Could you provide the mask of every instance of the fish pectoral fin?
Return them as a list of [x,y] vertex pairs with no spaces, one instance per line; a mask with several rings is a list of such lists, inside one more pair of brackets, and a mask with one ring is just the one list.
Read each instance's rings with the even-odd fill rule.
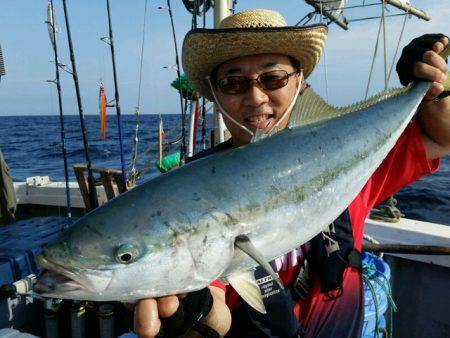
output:
[[274,281],[276,281],[282,291],[284,288],[283,284],[281,281],[277,273],[273,269],[270,264],[266,261],[262,255],[246,235],[240,235],[235,238],[235,247],[242,251],[254,260],[272,277]]
[[229,283],[235,290],[244,301],[257,311],[263,314],[267,313],[266,312],[261,293],[259,288],[256,282],[253,272],[249,270],[241,273],[231,275],[226,278]]

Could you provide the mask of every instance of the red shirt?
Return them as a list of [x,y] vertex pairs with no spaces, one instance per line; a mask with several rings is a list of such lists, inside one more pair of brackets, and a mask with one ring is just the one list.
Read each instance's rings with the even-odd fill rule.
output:
[[[436,171],[440,162],[439,158],[430,162],[426,159],[426,154],[422,141],[422,130],[417,122],[413,120],[405,130],[392,150],[373,174],[360,192],[348,207],[353,233],[355,248],[361,250],[365,219],[372,208],[404,186],[415,181],[424,175]],[[294,310],[304,327],[310,332],[307,336],[316,336],[319,331],[323,332],[327,322],[336,326],[335,313],[341,322],[345,316],[344,312],[348,312],[351,320],[351,312],[362,306],[362,282],[360,273],[356,269],[348,267],[344,272],[343,287],[343,295],[332,302],[328,297],[320,293],[320,285],[317,279],[314,284],[307,299],[299,302],[295,305]],[[298,274],[302,255],[301,250],[297,249],[281,257],[275,262],[281,279],[284,285],[289,285]],[[232,311],[240,307],[240,298],[231,286],[226,286],[215,280],[211,285],[219,287],[226,291],[226,303]]]

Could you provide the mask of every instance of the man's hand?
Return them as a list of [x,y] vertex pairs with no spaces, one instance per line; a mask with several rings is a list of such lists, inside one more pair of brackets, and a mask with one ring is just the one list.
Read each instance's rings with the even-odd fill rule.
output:
[[[180,305],[180,301],[186,297],[186,295],[179,295],[175,296],[167,296],[155,299],[153,298],[144,299],[137,302],[134,308],[134,329],[140,338],[152,338],[157,336],[161,329],[162,324],[162,320],[167,322],[177,311]],[[218,287],[210,286],[209,288],[213,301],[211,310],[200,322],[210,327],[217,332],[220,336],[224,336],[228,331],[231,325],[231,315],[230,311],[225,303],[225,292]],[[184,336],[193,337],[199,337],[193,332],[189,332]]]
[[[447,80],[448,67],[444,59],[439,55],[449,43],[449,38],[440,34],[429,34],[413,40],[404,50],[402,55],[397,65],[397,70],[401,82],[405,85],[414,79],[420,79],[432,81],[431,85],[419,108],[418,114],[418,118],[424,133],[422,140],[429,160],[441,157],[450,153],[450,97],[441,98],[444,90],[443,83]],[[412,66],[412,70],[407,68]]]
[[444,90],[443,83],[446,81],[448,73],[448,67],[444,59],[439,55],[449,43],[449,39],[446,37],[442,37],[432,45],[430,50],[426,51],[423,55],[422,60],[414,64],[413,73],[416,78],[428,80],[433,82],[425,97],[425,100],[432,100],[439,96]]

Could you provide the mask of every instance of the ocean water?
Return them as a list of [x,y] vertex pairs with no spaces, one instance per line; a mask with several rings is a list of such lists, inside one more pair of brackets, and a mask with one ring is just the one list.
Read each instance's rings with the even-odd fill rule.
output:
[[[59,116],[0,116],[0,148],[3,152],[10,169],[14,181],[25,181],[26,177],[48,175],[52,181],[64,181],[63,159],[61,153],[61,140]],[[398,192],[395,196],[398,201],[398,208],[409,218],[440,223],[450,225],[450,155],[442,160],[440,168],[435,174],[426,176],[420,180]],[[114,115],[107,116],[107,138],[105,142],[100,140],[99,116],[87,115],[85,121],[89,143],[89,151],[93,167],[101,167],[120,168],[120,150],[118,142],[117,119]],[[158,173],[155,166],[158,156],[158,115],[142,115],[140,119],[137,169],[141,172],[144,179]],[[65,116],[65,124],[66,146],[71,180],[75,181],[72,164],[85,162],[79,116]],[[136,125],[136,118],[132,115],[122,115],[122,122],[125,164],[129,165],[131,161],[132,146]],[[181,135],[181,123],[179,115],[163,115],[164,126],[166,141],[178,140]],[[212,122],[212,116],[208,115],[206,123],[207,127],[207,141]],[[198,133],[197,151],[201,149],[201,132],[200,127]],[[165,155],[178,148],[178,144],[165,149]]]

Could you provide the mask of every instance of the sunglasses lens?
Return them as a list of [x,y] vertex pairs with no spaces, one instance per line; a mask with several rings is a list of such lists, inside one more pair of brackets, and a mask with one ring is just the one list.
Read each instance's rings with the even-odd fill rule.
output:
[[295,73],[288,74],[285,70],[277,70],[263,73],[256,79],[250,79],[246,77],[242,76],[232,76],[226,77],[219,81],[218,85],[220,89],[223,93],[232,95],[241,94],[245,93],[249,88],[252,81],[257,81],[263,90],[275,90],[283,87],[287,85],[289,80],[290,75]]
[[241,94],[245,92],[248,88],[249,86],[249,81],[246,77],[236,76],[230,76],[232,77],[227,77],[221,80],[220,80],[218,84],[221,91],[226,94]]
[[281,88],[287,85],[288,81],[288,73],[282,70],[278,70],[280,71],[274,71],[261,74],[259,78],[259,81],[264,89],[269,90],[273,90]]

